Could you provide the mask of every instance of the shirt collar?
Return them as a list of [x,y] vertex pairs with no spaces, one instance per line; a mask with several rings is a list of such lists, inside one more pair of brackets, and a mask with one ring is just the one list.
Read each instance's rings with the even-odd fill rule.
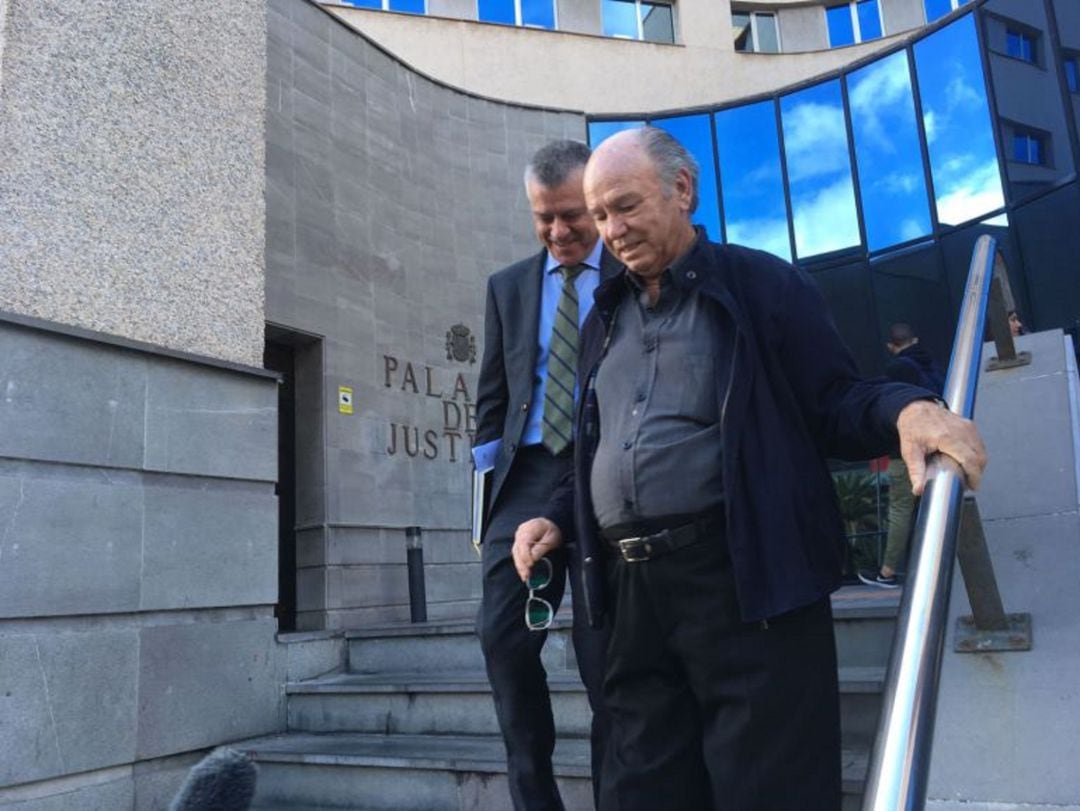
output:
[[[599,270],[602,247],[602,240],[598,239],[590,253],[581,263],[594,270]],[[545,273],[551,273],[563,265],[556,259],[552,256],[550,252],[547,252],[544,268]]]
[[[680,278],[681,272],[694,262],[699,248],[709,239],[704,227],[695,224],[694,229],[696,235],[694,241],[686,251],[670,263],[661,276],[661,286],[663,287]],[[625,277],[632,289],[640,291],[645,289],[633,272],[626,268]]]

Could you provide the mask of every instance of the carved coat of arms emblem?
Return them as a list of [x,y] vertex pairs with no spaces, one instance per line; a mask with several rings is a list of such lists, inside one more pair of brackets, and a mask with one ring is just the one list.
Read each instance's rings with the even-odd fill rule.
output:
[[477,353],[475,336],[471,335],[470,329],[462,324],[454,324],[446,334],[446,344],[447,360],[462,362],[475,363]]

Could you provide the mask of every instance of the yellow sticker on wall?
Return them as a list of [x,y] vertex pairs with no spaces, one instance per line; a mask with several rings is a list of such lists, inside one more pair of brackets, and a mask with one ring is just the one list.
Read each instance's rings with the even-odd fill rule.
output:
[[338,393],[338,398],[339,412],[342,414],[353,414],[353,388],[345,386],[339,386]]

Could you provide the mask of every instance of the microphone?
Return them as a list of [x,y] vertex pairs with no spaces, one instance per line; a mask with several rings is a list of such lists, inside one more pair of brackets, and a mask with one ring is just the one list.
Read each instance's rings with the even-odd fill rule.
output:
[[169,807],[169,811],[247,811],[254,796],[257,772],[254,764],[246,754],[222,746],[212,752],[192,768]]

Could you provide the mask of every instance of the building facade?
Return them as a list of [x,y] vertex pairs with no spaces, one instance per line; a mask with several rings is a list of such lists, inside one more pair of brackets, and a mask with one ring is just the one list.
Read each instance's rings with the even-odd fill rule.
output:
[[26,808],[159,807],[190,764],[213,745],[284,728],[284,682],[338,665],[341,630],[409,619],[406,533],[418,526],[423,540],[429,618],[467,619],[479,598],[479,566],[467,540],[469,457],[487,275],[536,249],[520,178],[528,156],[551,137],[599,139],[644,121],[668,128],[692,149],[704,169],[699,220],[714,238],[750,244],[793,260],[814,274],[864,372],[880,370],[887,324],[906,320],[945,359],[974,238],[990,230],[1004,247],[1024,322],[1035,329],[1071,328],[1080,314],[1078,143],[1080,8],[1074,0],[861,0],[855,3],[568,0],[551,1],[384,0],[368,8],[285,0],[185,4],[0,0],[0,512],[0,739],[10,755],[0,769],[0,804]]

